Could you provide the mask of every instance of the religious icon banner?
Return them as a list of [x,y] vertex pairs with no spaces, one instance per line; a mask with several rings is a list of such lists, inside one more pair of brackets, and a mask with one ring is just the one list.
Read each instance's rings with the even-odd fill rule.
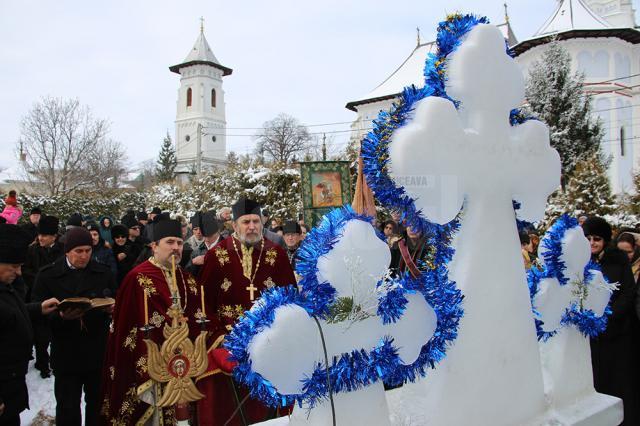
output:
[[352,198],[352,186],[350,169],[348,161],[318,161],[316,162],[300,162],[302,195],[305,224],[312,227],[318,223],[325,214],[334,208],[350,203]]

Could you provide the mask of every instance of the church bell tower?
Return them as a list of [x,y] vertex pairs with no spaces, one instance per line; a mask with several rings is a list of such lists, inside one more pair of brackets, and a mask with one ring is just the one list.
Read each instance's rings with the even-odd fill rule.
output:
[[226,124],[225,101],[223,87],[223,77],[231,74],[233,69],[223,66],[213,53],[204,35],[204,26],[201,18],[200,33],[192,49],[182,63],[169,67],[170,71],[180,75],[180,88],[178,88],[175,138],[177,163],[176,174],[179,182],[186,183],[190,174],[199,174],[214,167],[225,165],[226,151]]

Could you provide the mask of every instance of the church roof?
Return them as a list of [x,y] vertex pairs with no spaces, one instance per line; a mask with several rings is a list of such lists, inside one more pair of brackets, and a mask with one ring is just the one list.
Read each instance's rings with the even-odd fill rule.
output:
[[613,27],[591,9],[581,0],[561,0],[554,12],[532,37],[514,46],[513,50],[517,56],[536,46],[548,43],[553,38],[560,40],[576,38],[595,38],[616,37],[633,44],[640,44],[640,31],[634,28],[621,28]]
[[[424,73],[425,62],[428,54],[436,52],[436,45],[434,41],[418,44],[411,53],[398,68],[381,83],[370,92],[356,100],[347,103],[346,108],[356,112],[358,105],[366,104],[395,98],[400,94],[405,87],[412,85],[419,87],[423,87],[425,78]],[[517,40],[508,21],[497,26],[502,32],[510,46],[516,44]]]
[[537,37],[566,31],[584,29],[594,30],[610,28],[611,26],[602,18],[593,11],[581,0],[561,0],[558,4],[557,8],[554,12],[532,37]]
[[170,71],[174,72],[179,74],[181,68],[188,66],[201,64],[210,65],[223,71],[223,75],[229,75],[232,73],[232,69],[226,67],[220,64],[210,47],[205,37],[202,29],[192,49],[182,63],[169,67]]

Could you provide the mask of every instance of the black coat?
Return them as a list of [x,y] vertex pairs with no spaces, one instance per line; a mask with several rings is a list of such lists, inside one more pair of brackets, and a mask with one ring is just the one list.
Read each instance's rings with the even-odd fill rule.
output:
[[[49,316],[52,334],[51,349],[51,363],[54,373],[82,373],[101,369],[106,346],[106,342],[110,319],[110,315],[100,309],[88,311],[80,320],[63,320],[57,311]],[[115,297],[115,280],[109,268],[92,260],[83,270],[69,268],[66,257],[62,257],[52,264],[41,269],[36,279],[32,295],[33,301],[42,301],[55,296],[59,301],[72,297],[85,297],[89,298],[104,297]]]
[[28,396],[25,380],[33,342],[33,331],[31,323],[31,319],[38,316],[41,308],[39,303],[25,305],[19,289],[23,287],[22,279],[20,277],[11,284],[0,283],[0,349],[0,399],[0,403],[5,403],[5,413],[8,417],[19,413],[28,407]]
[[[117,265],[117,269],[116,282],[118,287],[128,272],[131,270],[139,252],[135,254],[135,249],[132,245],[127,242],[124,246],[119,246],[115,242],[112,249],[114,258]],[[124,259],[121,260],[118,258],[121,253],[125,255]]]
[[600,264],[603,274],[610,283],[619,283],[619,288],[612,294],[611,301],[612,314],[609,318],[607,328],[603,333],[590,341],[593,372],[595,389],[599,392],[623,398],[624,408],[625,425],[638,425],[637,383],[635,383],[635,346],[633,342],[634,306],[636,286],[627,255],[617,248],[607,248],[600,259],[594,259]]
[[30,302],[30,294],[37,274],[41,268],[52,263],[64,254],[62,245],[56,242],[50,247],[43,247],[36,241],[28,247],[27,256],[26,260],[22,267],[22,273],[27,289],[27,296],[26,300]]

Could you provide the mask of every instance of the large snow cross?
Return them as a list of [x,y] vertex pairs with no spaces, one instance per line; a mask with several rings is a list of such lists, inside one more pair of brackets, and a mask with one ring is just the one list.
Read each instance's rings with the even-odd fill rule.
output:
[[444,224],[454,219],[464,205],[459,232],[454,243],[455,251],[450,275],[465,295],[465,315],[462,319],[458,338],[441,366],[426,382],[406,385],[389,396],[397,412],[414,412],[418,405],[427,424],[452,426],[472,424],[483,425],[503,425],[526,424],[545,411],[543,384],[535,327],[531,317],[531,306],[520,252],[512,200],[520,201],[519,217],[529,221],[539,220],[543,215],[547,197],[559,185],[560,161],[557,152],[550,147],[547,127],[542,122],[532,120],[512,127],[509,121],[510,111],[520,105],[524,96],[524,82],[520,70],[506,52],[503,36],[495,26],[480,24],[469,32],[460,47],[447,58],[447,95],[461,103],[458,110],[450,100],[429,96],[419,102],[412,120],[393,134],[389,149],[391,178],[402,185],[429,221]]

